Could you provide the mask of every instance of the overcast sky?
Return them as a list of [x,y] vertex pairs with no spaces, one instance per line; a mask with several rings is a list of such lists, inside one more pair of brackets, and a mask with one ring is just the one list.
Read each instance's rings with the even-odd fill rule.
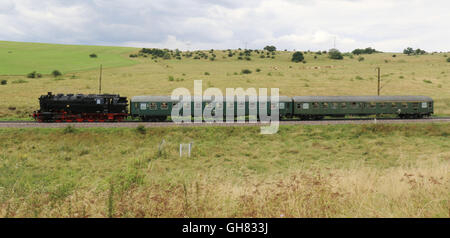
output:
[[342,51],[350,51],[356,48],[371,47],[388,52],[398,52],[409,46],[430,51],[450,51],[450,0],[322,0],[214,0],[63,0],[0,0],[0,40],[73,44],[85,44],[188,49],[210,49],[247,48],[257,49],[269,45],[275,45],[278,49],[317,50],[327,50],[332,48],[336,38],[336,47]]

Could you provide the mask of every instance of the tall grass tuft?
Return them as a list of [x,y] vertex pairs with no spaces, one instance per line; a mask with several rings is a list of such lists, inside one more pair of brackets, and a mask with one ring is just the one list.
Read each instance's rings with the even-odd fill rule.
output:
[[71,134],[76,132],[76,128],[70,125],[66,126],[63,130],[63,133],[66,134]]
[[136,127],[136,131],[138,134],[142,134],[142,135],[146,134],[146,130],[145,126],[141,125],[140,125]]
[[113,217],[114,211],[114,184],[111,178],[110,183],[108,197],[108,201],[107,205],[108,211],[108,217],[111,218]]

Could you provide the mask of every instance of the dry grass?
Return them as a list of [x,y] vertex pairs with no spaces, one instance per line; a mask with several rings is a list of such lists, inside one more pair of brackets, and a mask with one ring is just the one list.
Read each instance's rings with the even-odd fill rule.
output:
[[368,168],[359,168],[342,170],[316,171],[301,171],[287,175],[280,179],[257,180],[250,179],[236,185],[219,179],[200,178],[187,184],[174,184],[170,185],[150,184],[130,188],[124,191],[113,193],[113,198],[110,191],[97,192],[88,190],[76,191],[65,199],[56,202],[49,196],[36,196],[31,194],[20,200],[9,200],[0,204],[0,215],[4,217],[149,217],[450,217],[449,186],[449,162],[439,162],[435,159],[422,162],[412,169],[403,167],[380,171]]
[[[268,136],[258,135],[258,128],[249,127],[203,128],[150,128],[144,135],[133,129],[78,129],[66,133],[61,129],[14,129],[0,130],[1,149],[0,156],[0,217],[7,217],[361,217],[450,217],[449,187],[450,145],[448,141],[450,127],[449,123],[432,125],[346,125],[324,126],[282,126],[279,134]],[[194,140],[193,158],[178,158],[177,145]],[[167,143],[160,153],[157,148],[163,137]]]

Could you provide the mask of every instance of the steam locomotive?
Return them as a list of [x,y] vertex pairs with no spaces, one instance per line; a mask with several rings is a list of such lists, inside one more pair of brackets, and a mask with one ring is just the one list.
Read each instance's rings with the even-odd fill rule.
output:
[[40,110],[34,112],[33,117],[36,121],[43,122],[97,122],[122,121],[128,117],[128,102],[126,97],[120,97],[120,95],[108,94],[91,94],[87,95],[81,94],[59,94],[55,95],[50,92],[46,95],[43,95],[39,97]]

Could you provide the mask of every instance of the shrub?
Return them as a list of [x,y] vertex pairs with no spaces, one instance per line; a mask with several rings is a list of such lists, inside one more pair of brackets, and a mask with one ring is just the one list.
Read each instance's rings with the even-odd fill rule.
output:
[[262,70],[258,68],[257,67],[256,72],[260,72]]
[[91,59],[92,58],[97,58],[97,55],[94,53],[93,53],[89,55]]
[[268,52],[272,52],[276,51],[276,47],[272,45],[273,46],[268,46],[270,45],[266,46],[265,45],[264,50],[270,51]]
[[146,134],[146,129],[143,125],[139,125],[138,127],[137,125],[136,131],[137,133],[142,134]]
[[394,54],[391,56],[394,58],[397,56]]
[[450,62],[450,57],[449,57],[445,60],[448,62]]
[[37,71],[34,71],[32,72],[28,74],[27,73],[27,78],[36,78],[37,73],[35,72]]
[[169,76],[168,79],[170,81],[174,81],[174,77],[173,76]]
[[252,72],[252,71],[248,69],[244,69],[240,72],[242,72],[242,74],[251,74]]
[[136,54],[130,54],[129,57],[131,58],[135,58],[139,56]]
[[330,49],[328,53],[329,54],[329,58],[338,60],[342,60],[343,58],[343,56],[339,50],[335,49]]
[[427,80],[423,80],[423,82],[431,84],[432,82],[433,81]]
[[244,57],[240,56],[239,55],[238,60],[243,60],[243,58]]
[[204,75],[210,75],[210,73],[209,72],[205,72]]
[[409,47],[405,49],[404,49],[403,53],[409,55],[422,55],[427,53],[427,52],[418,48],[419,49],[414,50],[413,48]]
[[352,51],[353,54],[357,55],[364,54],[368,54],[377,53],[380,51],[377,51],[374,49],[370,47],[363,49],[356,49]]
[[365,58],[361,56],[359,58],[358,56],[358,61],[360,61],[360,62],[365,60]]
[[52,73],[53,76],[56,77],[63,75],[62,74],[60,71],[56,70],[55,69]]
[[0,84],[2,85],[6,85],[7,84],[7,80],[1,80]]
[[292,57],[291,61],[294,62],[298,63],[299,62],[303,61],[304,59],[303,53],[299,51],[295,52],[292,56]]
[[247,56],[246,58],[245,56],[245,60],[250,61],[251,61],[251,58]]

